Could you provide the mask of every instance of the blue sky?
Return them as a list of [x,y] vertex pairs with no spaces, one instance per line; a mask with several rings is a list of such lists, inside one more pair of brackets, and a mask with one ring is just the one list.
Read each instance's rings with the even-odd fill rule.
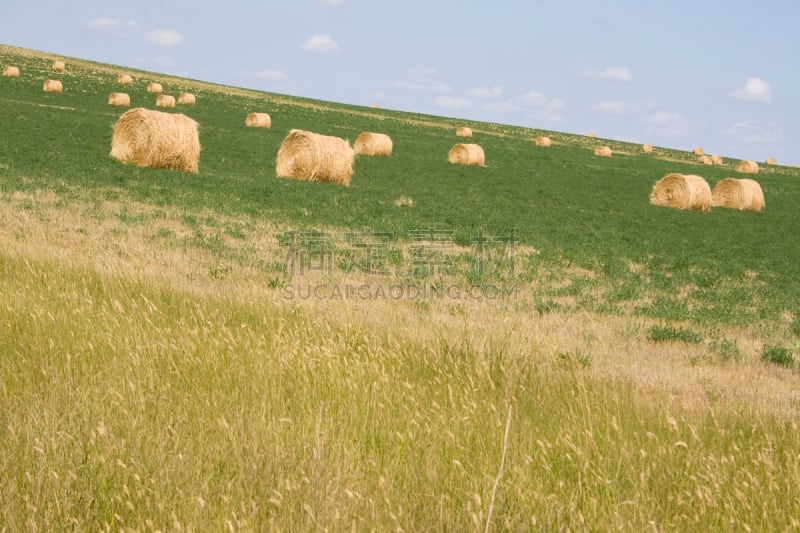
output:
[[91,0],[78,2],[2,0],[0,11],[3,28],[0,42],[54,53],[261,90],[355,104],[541,128],[582,134],[592,130],[602,137],[688,150],[700,145],[709,153],[760,161],[774,156],[780,164],[800,164],[800,0],[607,0],[450,1],[312,0],[209,3],[195,0],[118,2]]

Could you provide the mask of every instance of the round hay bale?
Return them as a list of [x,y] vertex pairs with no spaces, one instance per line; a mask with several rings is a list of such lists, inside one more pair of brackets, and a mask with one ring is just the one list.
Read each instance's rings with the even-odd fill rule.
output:
[[699,157],[699,161],[703,164],[708,165],[714,165],[713,161],[711,157],[707,155],[703,155]]
[[147,87],[147,92],[159,94],[163,92],[162,84],[154,82],[150,82]]
[[722,165],[723,163],[723,158],[719,155],[711,155],[711,160],[714,165]]
[[130,106],[130,96],[126,93],[120,93],[114,92],[109,95],[108,100],[108,105],[123,106]]
[[670,173],[655,183],[650,196],[650,204],[658,206],[705,211],[710,208],[712,200],[711,190],[708,184],[702,177],[695,175],[685,175],[677,173]]
[[535,139],[535,145],[538,147],[550,147],[551,145],[551,141],[549,137],[545,136],[540,136]]
[[158,107],[167,107],[174,108],[176,104],[174,96],[169,95],[159,94],[156,99],[155,105]]
[[712,205],[716,207],[722,207],[759,212],[764,208],[765,204],[763,192],[759,183],[751,179],[746,179],[725,178],[716,184],[712,193]]
[[595,156],[604,157],[611,157],[612,155],[612,151],[610,147],[606,146],[599,146],[594,149],[594,154]]
[[770,157],[765,160],[765,164],[768,165],[775,165],[776,163],[776,162],[775,158],[771,157]]
[[758,173],[758,165],[755,161],[743,160],[738,162],[735,168],[736,171],[742,173],[750,173],[754,174]]
[[245,123],[247,127],[265,128],[268,129],[271,127],[271,119],[270,115],[266,113],[262,113],[252,112],[247,115]]
[[10,66],[5,66],[3,72],[3,76],[7,77],[18,78],[20,73],[18,67],[8,65]]
[[127,85],[132,85],[133,81],[132,77],[128,74],[120,73],[117,77],[117,83]]
[[111,157],[125,163],[133,163],[142,167],[162,168],[197,173],[199,164],[200,146],[197,122],[182,114],[169,113],[141,108],[134,108],[123,113],[117,121],[113,129]]
[[315,182],[325,182],[349,185],[355,153],[347,141],[337,137],[322,135],[302,130],[292,129],[282,142],[277,155],[276,170],[276,177],[291,178]]
[[596,136],[595,132],[591,131],[587,133],[586,136],[590,138],[596,138]]
[[693,149],[693,154],[696,155],[700,156],[704,155],[704,150],[703,148],[698,146]]
[[353,147],[356,154],[372,156],[391,156],[393,148],[393,143],[390,137],[386,134],[369,132],[362,132],[355,141]]
[[471,137],[473,136],[473,132],[471,128],[469,127],[458,127],[456,130],[456,135],[459,137]]
[[196,101],[195,95],[185,92],[180,92],[178,98],[178,104],[187,105],[195,105]]
[[65,70],[65,63],[62,61],[58,60],[54,60],[52,66],[52,70],[56,71],[57,72],[64,72]]
[[653,146],[650,144],[643,144],[642,148],[643,152],[648,153],[652,153],[653,151]]
[[63,89],[61,81],[48,79],[44,81],[43,86],[43,92],[49,92],[62,93]]
[[453,164],[457,164],[479,166],[485,166],[485,155],[481,146],[477,144],[456,144],[450,149],[448,156],[448,161]]

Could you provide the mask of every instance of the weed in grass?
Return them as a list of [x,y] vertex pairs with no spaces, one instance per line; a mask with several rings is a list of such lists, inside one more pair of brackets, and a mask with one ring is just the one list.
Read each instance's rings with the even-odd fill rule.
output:
[[683,328],[676,328],[669,326],[663,326],[653,325],[648,331],[647,338],[655,342],[674,341],[695,344],[701,343],[704,339],[701,334],[692,330]]
[[795,360],[794,355],[790,349],[785,347],[772,345],[768,345],[763,347],[761,354],[761,359],[767,362],[786,367],[793,367]]
[[739,361],[741,357],[741,353],[736,341],[723,338],[724,339],[714,339],[711,344],[711,347],[718,357],[721,362]]

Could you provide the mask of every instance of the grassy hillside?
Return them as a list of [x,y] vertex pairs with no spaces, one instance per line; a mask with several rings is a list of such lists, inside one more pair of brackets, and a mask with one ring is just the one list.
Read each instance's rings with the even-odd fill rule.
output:
[[[65,74],[50,71],[51,55],[0,45],[0,63],[20,66],[20,78],[0,80],[0,359],[0,530],[133,530],[482,529],[488,520],[494,530],[631,529],[699,530],[797,528],[800,521],[796,417],[800,403],[796,357],[800,352],[800,249],[792,240],[800,231],[800,169],[764,165],[757,176],[767,200],[764,212],[685,212],[648,205],[652,183],[670,172],[701,174],[711,184],[738,175],[732,153],[722,166],[703,166],[688,152],[659,148],[645,155],[638,145],[521,128],[322,102],[211,84],[67,58]],[[202,151],[198,175],[123,165],[109,158],[112,126],[123,109],[106,105],[109,92],[125,90],[135,106],[156,108],[146,82],[160,81],[168,95],[187,89],[197,96],[197,106],[176,108],[199,122]],[[354,140],[362,130],[390,134],[395,150],[390,158],[357,157],[350,188],[275,178],[275,157],[284,135],[294,127]],[[458,125],[471,125],[487,156],[486,168],[452,166],[446,159]],[[299,270],[289,260],[298,237],[306,254],[330,247]],[[369,238],[383,239],[373,258],[386,272],[362,271]],[[270,130],[244,128],[246,114],[265,111],[273,117]],[[42,93],[45,78],[62,79],[64,94]],[[591,150],[600,143],[613,147],[613,158],[596,158]],[[134,75],[132,88],[115,84],[120,70]],[[536,148],[533,138],[549,134],[553,147]]]

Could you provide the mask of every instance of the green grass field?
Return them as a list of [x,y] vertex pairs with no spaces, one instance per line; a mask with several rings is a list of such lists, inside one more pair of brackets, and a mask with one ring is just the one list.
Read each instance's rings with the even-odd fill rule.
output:
[[[331,103],[227,87],[66,58],[66,73],[50,71],[51,55],[0,45],[0,63],[20,66],[20,79],[0,78],[0,466],[0,530],[484,530],[728,530],[791,530],[800,527],[798,434],[800,329],[800,248],[791,244],[800,230],[800,168],[762,166],[757,177],[767,200],[763,213],[716,209],[700,214],[650,206],[652,184],[670,171],[703,175],[710,184],[735,176],[735,154],[724,154],[724,166],[702,166],[690,152],[659,148],[645,155],[638,144]],[[123,109],[105,104],[110,91],[128,91],[133,105],[154,109],[155,97],[144,90],[148,81],[160,81],[168,95],[187,89],[197,96],[197,106],[175,108],[199,122],[202,150],[198,175],[123,165],[109,157],[112,126]],[[275,178],[275,158],[281,141],[292,127],[354,140],[361,131],[386,132],[395,142],[391,158],[357,156],[350,188]],[[455,166],[446,161],[458,125],[470,125],[486,154],[486,168]],[[293,234],[329,247],[326,266],[297,271],[287,261]],[[383,238],[380,275],[353,268],[364,255],[353,235]],[[421,231],[443,236],[434,255],[418,256]],[[243,127],[250,111],[269,112],[270,130]],[[515,237],[513,246],[498,238],[489,253],[478,247],[477,236]],[[64,94],[43,93],[43,79],[62,79]],[[342,287],[361,287],[370,297],[334,298]],[[551,148],[536,148],[532,139],[544,132],[554,141]],[[133,74],[133,88],[115,84],[119,71]],[[612,159],[594,157],[596,144],[612,146]],[[508,291],[507,298],[487,298],[490,288]],[[404,288],[403,298],[392,298],[392,287]]]

